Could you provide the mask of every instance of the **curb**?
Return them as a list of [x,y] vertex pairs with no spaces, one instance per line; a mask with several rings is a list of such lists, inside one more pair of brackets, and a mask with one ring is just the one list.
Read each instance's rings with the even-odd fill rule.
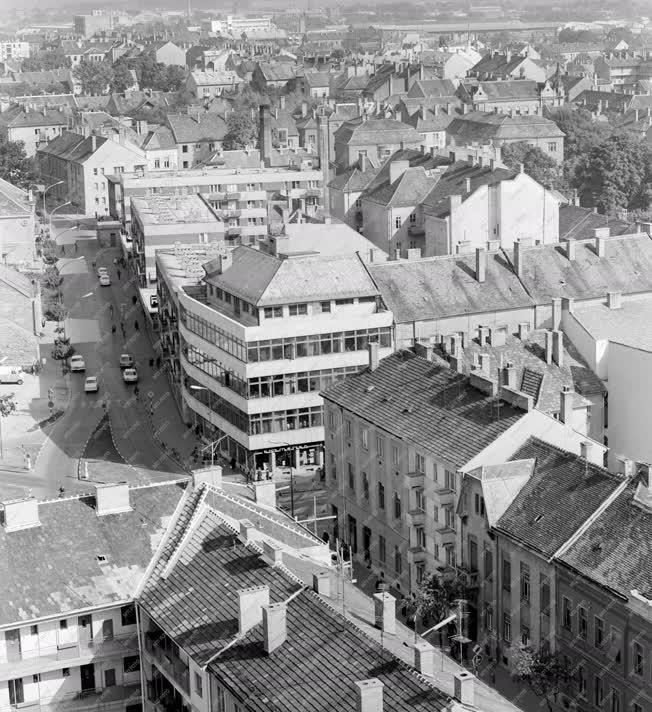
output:
[[45,446],[51,437],[51,433],[59,426],[67,414],[72,397],[72,393],[71,382],[69,383],[64,375],[63,377],[66,388],[67,395],[63,408],[59,411],[59,415],[51,425],[52,425],[49,432],[45,433],[45,437],[40,446],[32,465],[32,469],[35,470],[39,461],[40,457]]
[[[108,413],[104,412],[97,422],[84,444],[82,448],[80,457],[78,458],[77,467],[77,481],[91,481],[81,477],[81,473],[82,463],[85,459],[84,456],[89,443],[97,431],[100,425],[105,418],[108,418]],[[110,423],[109,426],[110,429]]]

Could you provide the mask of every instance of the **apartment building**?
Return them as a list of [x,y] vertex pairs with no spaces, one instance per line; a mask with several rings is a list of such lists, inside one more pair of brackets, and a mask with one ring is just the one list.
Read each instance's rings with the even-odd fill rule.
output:
[[[22,189],[3,179],[0,179],[0,242],[4,263],[12,265],[31,263],[35,257],[35,208],[36,202],[32,193]],[[31,294],[31,289],[27,291]]]
[[48,143],[38,148],[36,157],[42,177],[53,183],[63,181],[52,188],[50,195],[60,202],[70,201],[72,205],[86,215],[105,216],[109,214],[109,177],[123,172],[144,171],[147,164],[146,153],[137,146],[119,136],[110,139],[102,136],[85,136],[71,132],[65,131]]
[[[319,468],[323,463],[324,427],[320,391],[329,384],[359,370],[366,363],[367,343],[376,342],[383,355],[391,353],[391,314],[383,308],[374,285],[354,247],[319,255],[314,245],[304,243],[299,232],[296,242],[279,239],[272,254],[241,246],[207,261],[203,266],[204,276],[197,268],[193,285],[185,281],[198,259],[191,254],[157,252],[156,256],[164,339],[171,357],[179,359],[182,384],[181,391],[185,419],[214,441],[222,437],[221,449],[248,470],[273,469],[282,466]],[[178,326],[178,337],[165,333],[173,318]],[[180,275],[184,283],[175,286],[175,275]]]
[[0,40],[0,61],[19,61],[30,57],[30,46],[29,42],[22,41],[15,39],[8,40]]
[[223,242],[225,235],[225,223],[199,194],[167,196],[155,195],[147,197],[131,197],[131,206],[130,241],[128,253],[133,261],[133,268],[143,286],[156,280],[155,253],[157,249],[170,247],[176,244],[193,244],[197,242]]
[[[183,492],[175,484],[128,489],[126,485],[98,485],[94,495],[39,502],[32,498],[2,502],[4,517],[0,533],[3,591],[0,603],[0,708],[8,711],[23,707],[54,708],[78,711],[104,709],[108,712],[136,712],[142,708],[140,660],[134,597],[159,540]],[[16,559],[36,562],[28,566],[14,566]]]
[[484,356],[468,378],[447,367],[403,350],[379,362],[371,348],[369,368],[324,391],[325,411],[326,479],[333,513],[337,518],[336,534],[350,547],[353,556],[368,565],[376,576],[400,592],[412,592],[427,573],[456,564],[459,530],[456,511],[462,474],[483,465],[492,465],[507,459],[534,434],[578,454],[586,442],[590,442],[590,458],[601,463],[605,448],[562,422],[532,408],[532,398],[516,388],[502,385],[490,376]]
[[69,127],[69,116],[62,106],[55,109],[43,107],[38,107],[28,104],[12,105],[0,114],[0,132],[10,141],[22,141],[28,158],[35,156],[37,149],[59,135]]
[[261,168],[259,160],[257,167],[227,168],[214,167],[189,169],[182,171],[164,170],[152,172],[122,172],[109,186],[110,214],[128,225],[131,221],[130,201],[134,197],[146,198],[154,196],[161,198],[200,194],[225,223],[226,237],[235,242],[240,240],[245,244],[255,243],[260,238],[267,235],[271,212],[275,204],[290,214],[298,209],[304,214],[313,216],[322,204],[323,173],[314,167],[312,158],[298,156],[295,164],[271,168]]

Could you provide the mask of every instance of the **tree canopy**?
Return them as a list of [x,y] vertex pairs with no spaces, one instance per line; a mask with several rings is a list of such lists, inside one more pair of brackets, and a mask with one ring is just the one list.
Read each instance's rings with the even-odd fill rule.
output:
[[550,712],[553,712],[553,702],[556,703],[558,695],[564,685],[570,681],[572,676],[570,668],[559,653],[552,653],[545,649],[534,650],[530,647],[521,645],[516,648],[513,658],[513,673],[516,680],[526,683],[536,695],[543,698]]
[[81,84],[83,93],[87,95],[100,95],[106,93],[113,79],[113,69],[111,65],[105,62],[92,62],[82,61],[73,71],[74,76]]
[[27,157],[25,151],[23,141],[11,141],[4,137],[0,136],[0,177],[17,186],[24,189],[28,189],[30,185],[38,181],[39,177],[38,169],[35,161]]
[[232,112],[227,119],[227,132],[224,138],[223,145],[226,150],[235,150],[242,149],[254,146],[257,138],[258,130],[257,124],[253,120],[248,112]]
[[43,51],[23,60],[21,64],[21,71],[27,72],[30,71],[42,71],[66,68],[70,68],[71,64],[70,60],[65,54],[63,48],[55,48],[57,49]]
[[526,142],[522,141],[511,144],[507,144],[502,147],[502,160],[509,168],[518,169],[521,163],[526,173],[539,183],[549,189],[559,189],[563,187],[562,172],[560,166],[549,156],[536,146],[532,146]]

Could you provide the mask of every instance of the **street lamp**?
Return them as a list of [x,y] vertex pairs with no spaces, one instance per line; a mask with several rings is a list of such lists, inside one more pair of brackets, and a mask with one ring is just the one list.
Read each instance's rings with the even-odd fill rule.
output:
[[78,229],[78,226],[73,226],[69,228],[67,228],[60,233],[56,236],[55,241],[58,245],[58,239],[64,234],[69,231],[73,231]]
[[[290,481],[291,511],[291,515],[294,519],[295,514],[294,507],[294,469],[291,463],[290,465]],[[291,449],[292,447],[288,442],[268,441],[272,444],[276,445],[280,445]],[[292,454],[291,456],[291,461],[292,463]]]
[[[200,452],[204,452],[209,448],[211,448],[211,468],[214,467],[215,450],[221,441],[229,436],[225,434],[216,440],[210,443],[203,448],[201,448]],[[206,391],[210,394],[211,393],[210,389],[202,386],[192,384],[189,386],[190,390],[199,391]],[[209,396],[209,409],[210,407],[210,395]]]
[[60,205],[56,207],[51,211],[49,221],[49,228],[50,236],[52,239],[52,219],[55,212],[61,208],[72,204],[71,201],[67,201],[67,202]]
[[45,218],[47,214],[46,209],[46,194],[49,189],[65,182],[64,180],[60,180],[60,181],[54,183],[49,186],[45,187],[44,185],[42,193],[43,195],[43,212]]

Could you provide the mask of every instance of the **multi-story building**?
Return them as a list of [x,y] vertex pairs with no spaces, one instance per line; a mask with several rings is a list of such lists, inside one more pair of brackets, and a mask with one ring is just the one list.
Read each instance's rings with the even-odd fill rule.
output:
[[545,69],[538,62],[526,55],[509,51],[502,53],[495,51],[491,51],[480,59],[477,63],[468,70],[468,76],[483,80],[514,80],[525,79],[543,83],[546,79]]
[[369,368],[323,391],[325,406],[326,482],[339,537],[349,546],[354,557],[366,563],[377,577],[402,592],[413,591],[426,574],[455,564],[459,529],[456,513],[461,478],[466,471],[503,462],[534,434],[577,454],[585,448],[594,462],[601,462],[605,448],[567,424],[532,408],[532,397],[516,388],[501,384],[490,375],[486,355],[480,357],[478,366],[467,377],[450,368],[403,350],[379,362],[371,349]]
[[184,244],[192,244],[198,242],[223,242],[225,233],[225,223],[201,196],[196,194],[178,194],[171,196],[152,195],[147,197],[131,197],[131,256],[134,262],[133,266],[142,286],[156,280],[155,250],[170,247],[177,243]]
[[[652,480],[648,471],[647,483],[643,480],[629,484],[556,558],[557,586],[556,606],[557,646],[560,653],[565,656],[574,674],[574,682],[563,699],[563,704],[574,704],[578,710],[606,709],[645,712],[652,708],[652,595],[649,565],[651,553],[652,524]],[[625,472],[631,475],[634,471],[630,463],[625,466]]]
[[84,214],[105,216],[109,214],[109,176],[117,176],[123,172],[144,171],[147,164],[147,158],[145,152],[133,143],[123,140],[123,136],[114,136],[115,140],[95,135],[85,136],[71,132],[65,132],[37,150],[37,158],[42,176],[53,183],[63,181],[52,188],[50,195],[57,198],[60,202],[69,201]]
[[56,109],[41,107],[34,107],[27,103],[21,105],[15,104],[0,113],[0,132],[10,141],[23,141],[26,155],[31,158],[36,154],[37,149],[61,134],[69,126],[70,120],[69,113],[64,110],[63,105]]
[[507,114],[511,112],[524,115],[533,114],[545,107],[551,108],[561,106],[564,101],[563,91],[552,86],[549,80],[543,83],[525,79],[514,80],[480,81],[475,82],[469,81],[460,83],[456,94],[462,102],[464,110],[495,112]]
[[30,57],[30,44],[26,41],[20,41],[16,39],[9,40],[0,40],[0,61],[19,61]]
[[73,18],[75,35],[85,38],[89,38],[98,33],[110,30],[113,25],[113,16],[101,10],[95,10],[90,13],[92,14],[76,15]]
[[35,201],[31,192],[23,190],[0,178],[0,242],[4,263],[13,265],[32,262],[35,257]]
[[[249,470],[282,466],[317,467],[323,464],[324,428],[320,390],[333,382],[358,371],[366,362],[367,344],[375,342],[383,355],[391,353],[391,315],[380,304],[376,288],[355,248],[360,248],[359,241],[349,250],[338,240],[339,251],[320,255],[311,243],[305,255],[300,231],[295,241],[279,237],[271,254],[240,246],[205,263],[203,279],[195,272],[194,284],[187,284],[188,266],[183,261],[198,264],[196,257],[160,251],[156,254],[163,338],[168,340],[171,353],[176,348],[175,337],[166,335],[168,323],[177,319],[180,369],[183,381],[181,391],[186,419],[212,439],[224,438],[220,447]],[[175,287],[175,275],[181,275],[184,284]]]

